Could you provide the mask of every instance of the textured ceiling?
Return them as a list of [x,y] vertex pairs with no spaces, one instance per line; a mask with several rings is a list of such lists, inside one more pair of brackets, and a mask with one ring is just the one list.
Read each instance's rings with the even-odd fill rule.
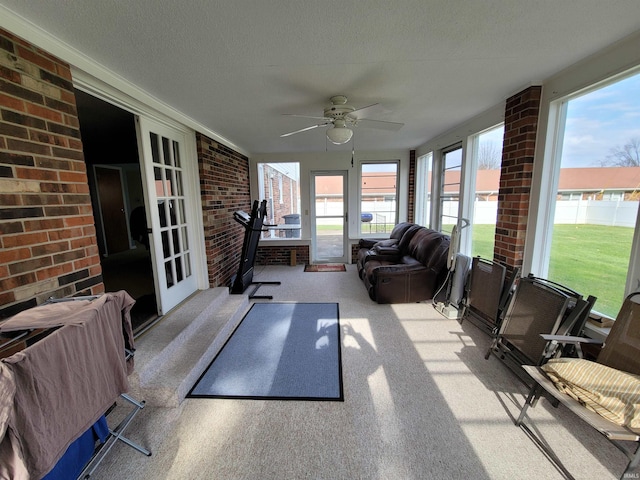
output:
[[383,106],[373,118],[406,124],[397,132],[358,128],[354,136],[356,148],[363,150],[413,148],[505,100],[507,96],[538,82],[640,29],[640,0],[505,0],[499,1],[423,0],[330,0],[211,1],[103,0],[91,2],[64,0],[0,0],[1,4],[171,106],[204,125],[250,153],[319,151],[351,148],[328,146],[321,128],[282,139],[278,135],[316,123],[310,119],[287,117],[282,113],[320,115],[331,95],[344,94],[355,108],[378,102]]

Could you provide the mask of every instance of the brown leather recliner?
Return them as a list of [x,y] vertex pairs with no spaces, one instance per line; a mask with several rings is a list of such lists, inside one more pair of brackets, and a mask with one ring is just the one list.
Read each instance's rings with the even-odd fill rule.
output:
[[[357,267],[358,273],[361,279],[364,266],[367,260],[375,257],[378,250],[384,247],[396,247],[410,227],[417,227],[416,224],[408,222],[404,222],[399,224],[398,224],[393,228],[388,239],[359,239],[359,246],[360,248],[357,255]],[[405,239],[407,245],[412,235],[411,235]],[[413,233],[418,230],[414,228]]]
[[[415,226],[416,228],[409,227],[396,247],[387,247],[373,248],[374,254],[369,255],[363,267],[362,278],[371,299],[379,303],[411,303],[432,299],[446,278],[447,268],[447,257],[450,240],[449,236],[424,227]],[[403,241],[408,232],[410,236],[409,243]]]

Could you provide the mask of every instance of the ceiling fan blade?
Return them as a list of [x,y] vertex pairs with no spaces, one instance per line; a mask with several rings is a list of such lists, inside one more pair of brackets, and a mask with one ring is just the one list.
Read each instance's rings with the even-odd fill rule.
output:
[[369,115],[375,111],[378,111],[381,107],[379,103],[375,103],[370,105],[353,110],[349,114],[350,116],[354,116],[358,118],[364,118]]
[[368,119],[359,119],[356,123],[357,126],[361,126],[367,128],[373,128],[386,130],[393,131],[397,131],[405,125],[402,123],[384,121]]
[[302,118],[314,119],[323,120],[329,120],[329,118],[327,117],[317,116],[313,116],[294,114],[283,114],[281,115],[288,116]]
[[287,133],[280,135],[280,137],[285,137],[293,135],[299,133],[307,131],[320,127],[331,125],[331,122],[325,122],[327,123],[323,123],[314,125],[301,129]]

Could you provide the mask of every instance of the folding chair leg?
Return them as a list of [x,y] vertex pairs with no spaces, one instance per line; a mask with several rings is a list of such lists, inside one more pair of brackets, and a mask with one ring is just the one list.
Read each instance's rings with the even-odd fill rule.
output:
[[516,426],[521,426],[522,422],[523,421],[529,406],[535,406],[539,397],[540,391],[540,387],[538,383],[534,383],[536,384],[531,388],[526,400],[522,408],[519,416],[516,422]]
[[636,469],[640,463],[640,444],[637,445],[634,455],[629,455],[630,460],[625,470],[619,479],[632,478],[638,478],[634,475],[629,475],[631,471]]
[[492,342],[485,355],[485,360],[488,360],[491,354],[497,347],[497,336]]

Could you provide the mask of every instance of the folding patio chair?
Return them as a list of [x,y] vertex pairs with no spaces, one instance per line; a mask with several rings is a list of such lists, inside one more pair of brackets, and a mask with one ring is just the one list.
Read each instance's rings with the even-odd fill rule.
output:
[[[640,376],[640,292],[634,292],[626,298],[595,362],[583,361],[576,373],[584,378],[588,375],[590,393],[584,400],[582,395],[575,395],[576,399],[560,391],[543,368],[536,366],[525,366],[524,369],[535,382],[515,423],[530,433],[523,421],[529,406],[533,407],[541,394],[549,394],[555,407],[560,402],[604,436],[626,455],[629,461],[620,478],[630,477],[626,474],[640,465],[640,430],[637,426],[640,416],[637,411],[640,403],[640,393],[636,394],[636,400],[630,400],[632,392],[639,392],[638,388],[631,383],[625,383],[626,387],[618,387],[621,371]],[[598,404],[594,406],[591,393],[596,392],[603,393],[601,389],[605,385],[609,390],[628,395],[624,409],[623,421],[614,422],[593,411],[600,409]],[[578,353],[580,343],[602,343],[595,340],[575,337],[563,337],[551,335],[544,335],[546,341],[561,344],[572,343],[578,345]],[[551,458],[556,459],[555,455],[543,446]],[[634,428],[627,426],[635,418]],[[573,383],[568,376],[562,381]],[[634,442],[633,445],[625,445],[620,442]],[[598,365],[611,368],[602,368]]]
[[569,335],[577,323],[583,323],[583,319],[589,314],[590,307],[595,301],[594,296],[585,301],[580,294],[554,282],[531,275],[520,279],[499,331],[485,356],[487,360],[492,352],[526,381],[519,367],[525,364],[540,365],[544,358],[546,343],[539,334],[552,334]]
[[478,256],[473,258],[461,317],[460,324],[466,319],[473,320],[492,334],[497,334],[503,316],[510,299],[515,281],[519,273],[519,268],[515,268],[509,278],[506,278],[507,270],[505,266],[496,262],[484,259]]

